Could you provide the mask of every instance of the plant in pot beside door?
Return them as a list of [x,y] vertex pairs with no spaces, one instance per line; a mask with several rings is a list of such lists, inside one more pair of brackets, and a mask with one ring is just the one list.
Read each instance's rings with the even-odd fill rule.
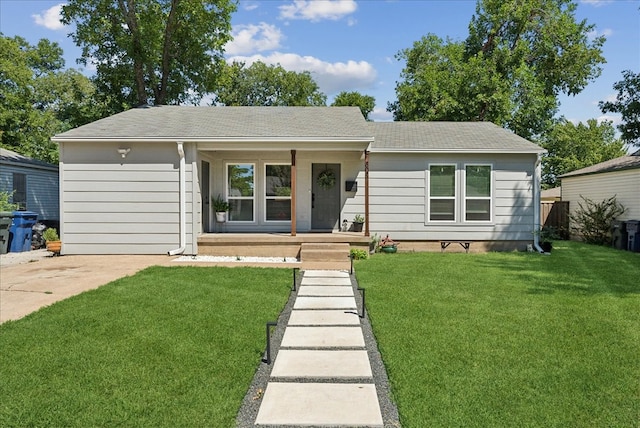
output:
[[354,217],[353,224],[353,231],[356,232],[362,232],[363,226],[365,220],[363,216],[358,214]]
[[46,246],[47,250],[52,252],[56,255],[61,253],[61,242],[58,234],[56,228],[48,228],[43,232],[43,237],[46,242]]
[[216,214],[216,222],[221,223],[226,222],[226,218],[228,210],[229,210],[230,206],[228,202],[222,199],[220,195],[213,199],[213,207]]

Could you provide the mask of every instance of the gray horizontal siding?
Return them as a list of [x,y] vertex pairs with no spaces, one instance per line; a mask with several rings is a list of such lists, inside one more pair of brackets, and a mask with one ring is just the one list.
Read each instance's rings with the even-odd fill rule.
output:
[[[63,223],[63,253],[68,254],[164,254],[178,247],[180,240],[179,158],[175,144],[143,145],[131,145],[131,151],[125,161],[117,156],[117,147],[71,143],[64,143],[62,204],[64,212]],[[199,216],[199,194],[194,198],[192,181],[195,174],[189,159],[185,162],[186,190],[186,248],[192,248],[195,242],[194,236],[193,211]]]
[[[369,209],[370,232],[382,235],[390,234],[396,240],[432,240],[455,239],[484,240],[531,240],[533,227],[533,176],[535,157],[528,155],[498,155],[494,156],[480,155],[443,155],[439,156],[387,155],[376,153],[372,155],[370,171],[370,204]],[[493,165],[494,178],[493,199],[493,221],[489,223],[466,223],[458,219],[457,223],[436,223],[427,221],[427,175],[428,166],[432,163],[455,163],[459,169],[470,163],[489,163]],[[358,193],[346,201],[342,217],[351,220],[355,214],[364,214],[364,173],[358,174]],[[456,201],[462,205],[461,194]],[[458,217],[462,215],[459,206]]]
[[45,220],[58,221],[60,217],[59,188],[59,176],[57,171],[52,171],[48,169],[42,169],[30,167],[23,167],[16,165],[2,164],[0,167],[0,191],[12,192],[13,188],[13,173],[20,173],[26,175],[27,187],[27,194],[26,209],[34,212],[38,214],[38,220]]

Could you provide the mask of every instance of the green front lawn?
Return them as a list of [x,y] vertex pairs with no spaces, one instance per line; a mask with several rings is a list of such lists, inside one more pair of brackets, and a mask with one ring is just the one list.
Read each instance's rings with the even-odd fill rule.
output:
[[403,427],[500,426],[543,427],[638,427],[640,417],[640,254],[568,242],[558,242],[551,256],[522,253],[453,254],[448,253],[380,254],[355,263],[359,286],[366,288],[368,311],[391,382]]
[[94,290],[58,303],[20,320],[0,325],[0,427],[50,426],[60,427],[121,426],[177,427],[234,426],[236,414],[258,366],[265,346],[265,322],[276,319],[288,299],[291,280],[291,270],[246,268],[154,267]]

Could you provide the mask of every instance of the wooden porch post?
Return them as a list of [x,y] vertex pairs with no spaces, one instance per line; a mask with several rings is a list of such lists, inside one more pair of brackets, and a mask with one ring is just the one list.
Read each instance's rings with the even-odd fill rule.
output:
[[296,236],[296,192],[297,185],[296,164],[296,150],[291,150],[291,236]]
[[364,234],[367,238],[370,236],[369,221],[369,151],[365,149],[364,153],[365,161],[365,219],[365,230]]

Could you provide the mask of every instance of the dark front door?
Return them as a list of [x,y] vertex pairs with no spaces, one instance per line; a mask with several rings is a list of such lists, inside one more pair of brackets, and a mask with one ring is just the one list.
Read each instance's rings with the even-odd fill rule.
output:
[[312,166],[312,219],[311,224],[313,230],[332,230],[338,226],[340,214],[340,164],[318,164],[314,163]]
[[203,161],[201,163],[202,174],[201,172],[201,191],[202,213],[202,227],[204,232],[206,233],[210,232],[210,167],[209,162]]

